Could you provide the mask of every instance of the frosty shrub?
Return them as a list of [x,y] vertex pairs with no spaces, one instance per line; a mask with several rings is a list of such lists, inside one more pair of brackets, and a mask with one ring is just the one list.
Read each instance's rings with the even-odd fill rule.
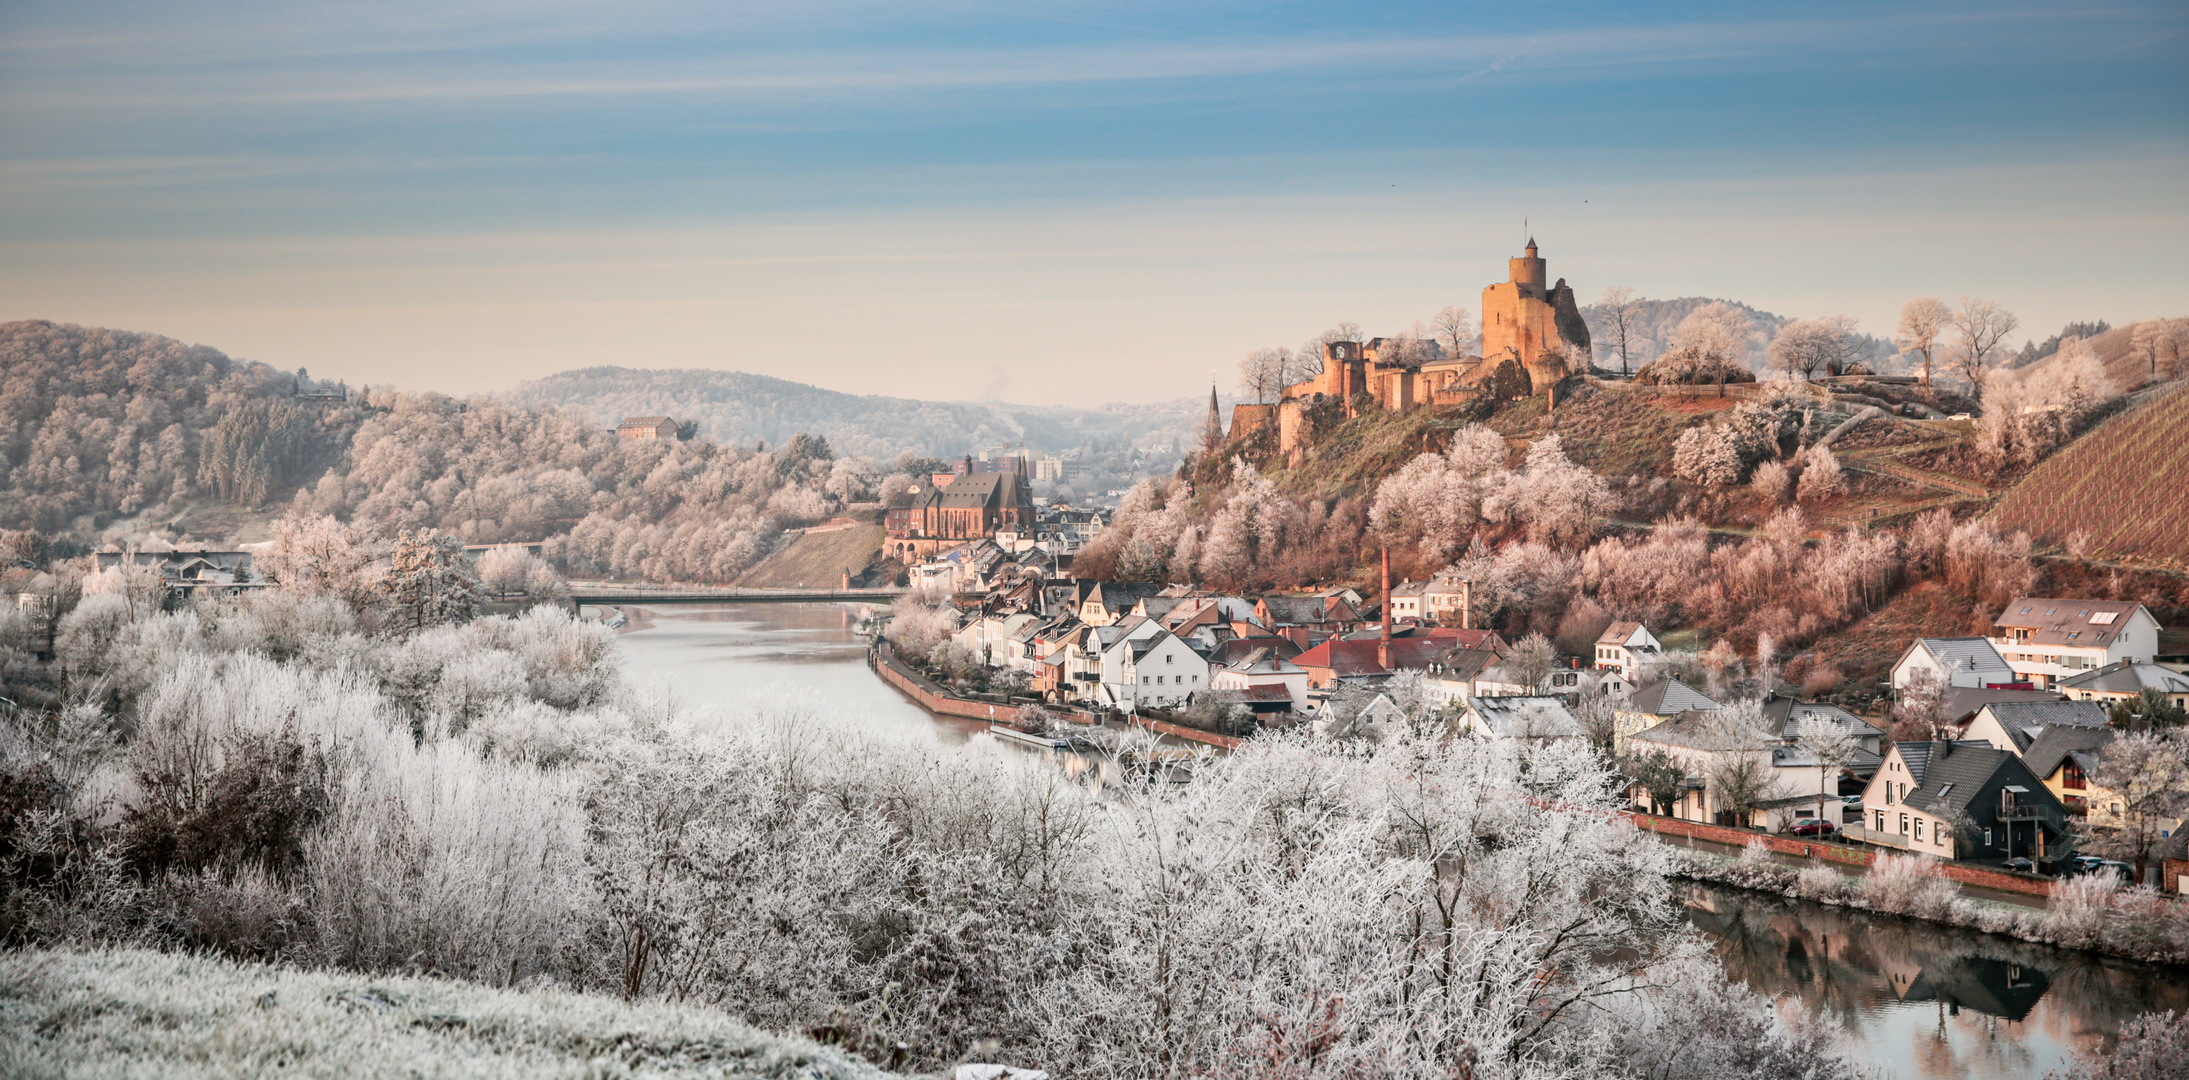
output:
[[904,658],[924,658],[958,629],[958,616],[946,589],[925,587],[898,596],[883,634]]
[[1791,472],[1777,460],[1766,460],[1755,469],[1750,482],[1758,494],[1774,505],[1783,501],[1792,481]]
[[1845,898],[1855,887],[1848,877],[1828,865],[1814,864],[1802,869],[1797,877],[1796,888],[1803,898],[1823,902],[1832,902]]
[[1741,864],[1746,868],[1755,868],[1773,865],[1771,848],[1762,837],[1758,836],[1750,839],[1743,849],[1740,859]]
[[1835,455],[1826,447],[1820,444],[1811,448],[1804,458],[1804,466],[1798,486],[1797,497],[1802,502],[1830,499],[1844,493],[1846,486],[1841,467]]
[[[2100,1051],[2085,1053],[2072,1075],[2073,1080],[2176,1080],[2182,1073],[2183,1063],[2189,1060],[2189,1012],[2168,1011],[2143,1013],[2122,1026],[2117,1044],[2109,1054]],[[2060,1072],[2048,1074],[2047,1080],[2068,1080]]]
[[1862,897],[1873,909],[1928,919],[1942,919],[1948,914],[1958,894],[1957,885],[1938,874],[1935,862],[1923,856],[1882,854],[1875,860],[1859,886]]
[[2048,904],[2048,928],[2062,944],[2089,945],[2100,939],[2114,915],[2115,903],[2121,891],[2119,879],[2110,874],[2080,876],[2056,883],[2050,893]]

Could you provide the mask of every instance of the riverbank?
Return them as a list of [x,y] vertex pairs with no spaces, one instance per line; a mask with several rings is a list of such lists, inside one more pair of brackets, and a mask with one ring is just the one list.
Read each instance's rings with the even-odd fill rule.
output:
[[1737,858],[1691,849],[1675,878],[1827,906],[1906,918],[2028,942],[2183,969],[2183,978],[2189,982],[2189,916],[2180,904],[2145,890],[2116,890],[2100,879],[2075,879],[2083,884],[2057,890],[2053,906],[2038,909],[1958,895],[1958,887],[1945,873],[1953,866],[1874,864],[1868,873],[1851,877],[1839,867],[1819,861],[1799,870],[1763,858],[1753,846]]
[[[951,693],[902,662],[886,641],[877,641],[869,652],[868,664],[876,674],[920,707],[935,715],[984,720],[992,724],[1011,725],[1020,718],[1022,707],[967,699]],[[1126,723],[1163,735],[1229,751],[1241,747],[1243,740],[1134,715],[1125,716]],[[1040,707],[1051,715],[1083,726],[1098,727],[1105,723],[1098,715],[1046,704]]]

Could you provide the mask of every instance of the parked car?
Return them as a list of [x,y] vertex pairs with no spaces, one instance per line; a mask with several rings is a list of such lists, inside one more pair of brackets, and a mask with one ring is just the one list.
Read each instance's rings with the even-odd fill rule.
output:
[[1838,832],[1838,826],[1822,818],[1805,818],[1796,821],[1787,831],[1791,835],[1807,837],[1821,837],[1830,836]]
[[2031,874],[2036,874],[2040,871],[2034,860],[2026,857],[2015,857],[2007,860],[2003,863],[2004,869],[2015,872]]
[[2118,878],[2125,884],[2132,884],[2134,880],[2134,869],[2129,864],[2096,856],[2084,854],[2075,856],[2068,860],[2064,869],[2071,875],[2112,874]]

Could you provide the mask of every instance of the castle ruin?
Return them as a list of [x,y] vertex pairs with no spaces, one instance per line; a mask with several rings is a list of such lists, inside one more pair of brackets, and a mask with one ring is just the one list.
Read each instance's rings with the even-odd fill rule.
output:
[[1300,460],[1313,436],[1311,410],[1324,403],[1337,402],[1348,419],[1365,407],[1399,412],[1423,405],[1454,406],[1485,396],[1503,400],[1546,391],[1587,366],[1592,351],[1587,326],[1564,278],[1546,287],[1547,263],[1530,237],[1523,256],[1509,260],[1509,280],[1485,287],[1482,302],[1482,354],[1425,359],[1402,356],[1381,337],[1367,342],[1338,341],[1323,344],[1322,371],[1313,378],[1286,387],[1277,405],[1239,405],[1234,408],[1231,439],[1276,425],[1280,452],[1290,461]]

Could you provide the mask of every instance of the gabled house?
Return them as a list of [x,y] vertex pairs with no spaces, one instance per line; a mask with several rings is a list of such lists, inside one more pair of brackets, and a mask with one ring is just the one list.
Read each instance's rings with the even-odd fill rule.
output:
[[[1817,806],[1826,779],[1816,760],[1795,748],[1770,744],[1760,731],[1745,739],[1730,731],[1715,711],[1688,710],[1628,737],[1625,752],[1640,754],[1662,749],[1686,774],[1683,795],[1670,806],[1671,817],[1743,828],[1782,828]],[[1745,812],[1732,809],[1710,778],[1715,771],[1741,765],[1747,759],[1746,767],[1758,781],[1753,807]],[[1646,798],[1636,784],[1629,796],[1639,802]]]
[[1529,695],[1467,699],[1456,725],[1457,733],[1482,738],[1509,738],[1536,741],[1585,738],[1586,733],[1580,722],[1567,707],[1563,699],[1554,695]]
[[1632,691],[1614,709],[1614,754],[1628,753],[1627,740],[1635,734],[1687,712],[1712,712],[1721,708],[1718,703],[1675,678],[1665,677]]
[[1081,600],[1078,618],[1089,626],[1106,626],[1116,623],[1132,613],[1142,600],[1159,594],[1163,587],[1160,583],[1146,582],[1097,582],[1089,589]]
[[1656,662],[1662,655],[1662,646],[1644,625],[1638,622],[1614,622],[1601,634],[1594,646],[1593,666],[1600,670],[1617,671],[1624,683],[1631,686],[1640,678],[1645,666]]
[[1858,839],[1943,860],[2001,860],[2018,856],[2045,861],[2066,853],[2069,824],[2065,806],[2017,754],[1975,740],[1894,743],[1864,794],[1865,822]]
[[1920,638],[1913,642],[1892,668],[1891,683],[1896,691],[1905,690],[1917,671],[1928,670],[1946,687],[2028,689],[2021,676],[2012,668],[1988,639],[1980,637]]
[[1390,594],[1390,617],[1395,620],[1420,620],[1424,618],[1422,599],[1428,583],[1408,581],[1392,587]]
[[2136,698],[2146,691],[2155,693],[2180,706],[2189,707],[2189,675],[2153,663],[2123,661],[2062,680],[2058,685],[2060,691],[2073,700],[2109,703]]
[[2112,728],[2056,725],[2044,730],[2021,755],[2031,770],[2062,803],[2071,815],[2087,816],[2093,805],[2098,805],[2100,820],[2115,817],[2110,809],[2113,793],[2092,783],[2088,777],[2096,770],[2103,751],[2117,736]]
[[1992,643],[2021,678],[2039,689],[2055,688],[2061,681],[2104,667],[2125,662],[2153,662],[2159,651],[2159,623],[2147,610],[2138,602],[2025,597],[2014,599],[1994,621]]
[[[1151,621],[1143,620],[1138,624],[1150,632],[1122,639],[1105,654],[1105,687],[1114,706],[1127,709],[1176,707],[1185,703],[1192,693],[1208,689],[1209,668],[1205,659],[1182,640]],[[1116,681],[1110,680],[1111,654],[1115,655]]]
[[1836,724],[1852,735],[1862,750],[1872,755],[1881,754],[1884,731],[1840,707],[1824,703],[1802,701],[1794,697],[1773,692],[1762,703],[1762,713],[1782,741],[1791,743],[1799,736],[1802,723],[1807,720],[1825,720]]
[[616,428],[616,432],[620,439],[647,441],[674,441],[677,437],[678,426],[672,418],[665,416],[629,417],[622,420]]
[[1947,726],[1958,728],[1967,724],[1983,706],[1997,702],[2042,701],[2067,700],[2063,694],[2051,691],[2006,689],[1974,687],[1953,687],[1945,690],[1940,710]]
[[1326,637],[1339,635],[1358,628],[1362,620],[1356,602],[1350,602],[1343,593],[1326,593],[1309,596],[1264,596],[1255,605],[1254,620],[1274,633],[1291,639],[1305,648]]
[[1309,717],[1310,732],[1317,737],[1352,737],[1370,735],[1376,728],[1404,721],[1404,714],[1388,696],[1374,687],[1355,685],[1341,688],[1325,699]]
[[1983,706],[1961,733],[1961,739],[1981,741],[2000,750],[2018,754],[2024,751],[2048,728],[2058,726],[2101,728],[2107,724],[2107,708],[2095,702],[2058,700],[2031,702],[1997,702]]
[[1271,702],[1282,699],[1285,708],[1303,707],[1308,699],[1308,672],[1280,655],[1273,649],[1263,646],[1220,666],[1211,665],[1208,683],[1212,689],[1237,693],[1256,711],[1267,711]]
[[1495,651],[1479,648],[1451,647],[1437,654],[1423,671],[1423,690],[1430,700],[1449,708],[1461,707],[1468,698],[1488,696],[1479,681],[1499,663],[1501,656]]

